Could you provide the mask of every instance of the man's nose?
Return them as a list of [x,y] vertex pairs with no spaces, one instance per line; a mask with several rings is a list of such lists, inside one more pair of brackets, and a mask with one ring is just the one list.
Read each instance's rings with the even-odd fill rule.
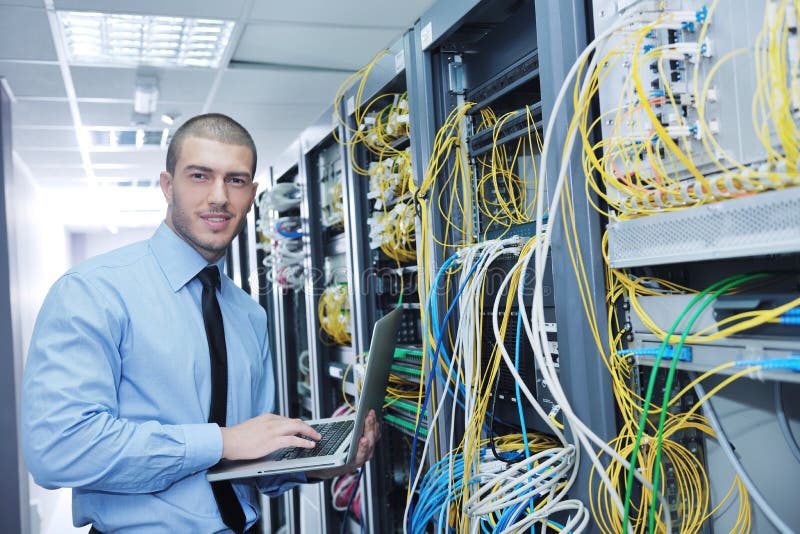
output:
[[221,177],[214,180],[211,187],[208,200],[210,204],[222,205],[226,204],[228,200],[226,184],[224,178]]

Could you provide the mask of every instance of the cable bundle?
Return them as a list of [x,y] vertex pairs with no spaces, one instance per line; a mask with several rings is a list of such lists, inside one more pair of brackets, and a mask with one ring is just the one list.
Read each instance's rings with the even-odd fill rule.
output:
[[800,173],[798,167],[800,152],[800,129],[797,122],[800,112],[800,65],[798,61],[800,50],[796,37],[798,28],[798,16],[800,4],[797,0],[769,0],[762,27],[755,44],[755,61],[758,83],[753,104],[753,124],[762,143],[768,153],[768,169],[776,171],[780,174],[771,178],[773,183],[782,181],[787,185],[800,183]]
[[[587,78],[589,84],[584,96],[592,99],[609,76],[614,80],[621,61],[630,61],[617,107],[592,121],[590,106],[576,104],[581,111],[575,116],[583,142],[584,168],[588,185],[611,209],[607,216],[623,219],[652,214],[800,184],[797,166],[799,131],[795,123],[797,102],[791,97],[798,87],[796,60],[787,61],[787,55],[797,57],[797,50],[787,50],[784,37],[793,23],[786,15],[789,1],[768,1],[769,13],[755,47],[756,71],[758,86],[753,103],[753,125],[769,154],[767,163],[756,167],[743,165],[715,140],[721,127],[716,118],[707,116],[706,105],[717,100],[714,75],[728,62],[748,49],[733,50],[712,64],[713,48],[706,36],[719,0],[715,0],[710,7],[697,12],[665,10],[636,13],[636,23],[615,29],[609,40],[612,44]],[[656,45],[651,43],[654,32],[676,27],[693,28],[698,25],[696,41]],[[610,135],[593,144],[592,131],[605,121],[612,125]],[[680,66],[688,80],[677,84],[667,72],[667,64]],[[652,86],[641,79],[648,64],[658,76]],[[770,127],[776,132],[784,156],[772,147]],[[696,121],[685,120],[687,108],[696,112]]]
[[275,217],[278,212],[298,207],[300,200],[300,188],[295,183],[279,183],[259,196],[259,218],[256,222],[256,227],[259,237],[258,247],[266,253],[262,263],[266,270],[267,280],[286,289],[301,289],[305,282],[303,262],[305,258],[302,242],[302,223],[299,217],[293,216]]
[[326,170],[321,170],[320,176],[326,177],[321,182],[321,192],[320,211],[322,224],[324,228],[343,228],[344,218],[343,187],[341,181],[341,169],[337,170],[332,166]]
[[370,242],[370,247],[374,249],[379,248],[390,258],[400,262],[416,261],[415,234],[416,227],[415,212],[412,205],[400,202],[387,212],[376,211],[373,216],[367,220],[370,230],[369,236]]
[[[530,490],[536,486],[544,492],[559,480],[559,470],[569,463],[569,450],[553,455],[549,450],[557,443],[550,438],[536,434],[521,435],[513,434],[495,438],[495,445],[506,460],[496,459],[487,438],[479,443],[480,464],[477,472],[469,484],[472,495],[465,503],[465,513],[476,519],[471,528],[494,532],[515,532],[541,520],[537,515],[544,501]],[[452,502],[462,500],[466,489],[463,453],[456,449],[431,467],[420,484],[419,499],[408,531],[415,534],[429,531],[428,526],[433,524],[436,532],[444,531],[450,519]],[[575,517],[567,528],[572,528],[587,520],[588,516]],[[554,525],[563,530],[565,525]],[[517,461],[507,461],[510,457]]]
[[[520,247],[520,239],[516,237],[483,243],[462,249],[445,261],[432,285],[431,295],[436,295],[446,274],[459,273],[458,290],[441,323],[435,327],[435,343],[429,348],[433,369],[429,375],[421,408],[426,414],[428,402],[436,409],[428,418],[430,428],[437,425],[447,406],[450,411],[449,448],[452,452],[444,465],[441,461],[428,472],[423,481],[438,480],[446,497],[438,502],[438,528],[455,528],[461,532],[476,531],[484,521],[501,521],[501,530],[510,532],[521,527],[550,521],[549,516],[556,511],[569,510],[574,516],[569,528],[581,529],[589,522],[588,512],[581,502],[565,498],[574,478],[579,455],[575,446],[567,442],[556,421],[544,411],[522,381],[516,370],[519,364],[519,343],[515,362],[511,362],[504,343],[510,308],[516,297],[515,291],[498,291],[493,310],[495,344],[487,367],[483,369],[482,336],[490,334],[481,332],[484,301],[483,294],[487,272],[499,258],[529,253],[536,241],[535,237]],[[493,383],[503,362],[515,373],[520,388],[527,391],[526,399],[552,430],[557,439],[534,444],[528,442],[526,431],[519,446],[522,451],[513,462],[497,451],[492,429],[486,423]],[[430,506],[421,488],[419,501],[415,507],[410,500],[406,509],[407,524],[412,533],[423,529],[426,522],[433,521]],[[459,308],[459,323],[451,357],[443,344],[448,321],[457,304]],[[435,375],[453,402],[430,400],[431,382]],[[464,436],[459,445],[455,444],[455,422],[463,413]],[[504,285],[520,283],[521,265],[509,273]],[[428,300],[428,317],[439,317],[435,297]],[[410,493],[419,485],[424,466],[420,466],[413,477]],[[423,456],[427,455],[434,433],[430,431],[422,449]],[[500,470],[505,474],[493,479],[498,465],[520,464]],[[419,434],[419,423],[412,447],[412,468]],[[501,327],[499,305],[504,299],[507,303]],[[480,444],[491,445],[492,456],[488,459]],[[448,477],[443,480],[432,474],[447,469]],[[504,519],[491,516],[501,511],[511,514]],[[525,426],[520,400],[520,423]],[[534,495],[541,501],[533,505]]]
[[[393,142],[400,138],[408,135],[409,112],[407,94],[387,94],[376,97],[365,107],[366,116],[362,125],[360,140],[366,148],[380,159],[394,155],[399,152],[393,147]],[[391,97],[391,102],[376,112],[370,111],[375,104],[382,102]]]
[[340,283],[326,287],[320,297],[318,304],[318,316],[321,328],[335,344],[348,345],[351,343],[350,324],[350,309],[348,284],[344,283]]
[[370,163],[368,171],[370,182],[370,188],[366,198],[375,200],[375,210],[383,210],[398,200],[403,200],[407,195],[412,177],[410,149],[406,149],[393,156],[389,156]]
[[[477,157],[477,174],[476,203],[481,213],[490,220],[484,229],[484,240],[488,230],[495,224],[506,229],[503,235],[514,225],[532,222],[533,208],[536,201],[535,192],[537,188],[537,170],[533,160],[533,155],[541,150],[541,141],[530,107],[526,106],[523,110],[512,111],[498,118],[490,108],[485,108],[480,111],[481,121],[475,130],[476,134],[484,130],[492,129],[493,146],[489,155]],[[507,122],[522,113],[526,114],[527,126],[527,135],[514,143],[497,144],[504,126]],[[529,158],[531,162],[531,171],[525,163]]]
[[[364,92],[369,75],[376,64],[388,51],[383,49],[366,65],[350,76],[340,85],[334,97],[333,114],[333,136],[336,141],[347,148],[351,167],[357,174],[368,175],[369,171],[363,168],[356,156],[356,147],[362,145],[380,160],[398,155],[402,152],[393,146],[394,141],[408,134],[409,112],[407,94],[380,94],[364,105]],[[358,86],[352,100],[353,126],[348,122],[347,117],[342,115],[342,104],[346,95],[354,86]],[[383,107],[376,109],[381,103]],[[386,104],[387,99],[391,100]]]
[[260,195],[258,203],[259,211],[263,213],[270,211],[276,211],[281,212],[293,208],[299,207],[301,200],[301,193],[300,186],[294,182],[278,183],[266,190]]
[[[641,398],[632,389],[633,362],[628,356],[637,354],[637,350],[622,349],[619,336],[610,345],[617,355],[609,358],[616,397],[625,422],[619,436],[611,443],[620,454],[639,462],[642,474],[663,492],[665,472],[668,466],[677,482],[676,493],[678,527],[680,532],[695,532],[735,494],[738,498],[739,511],[734,532],[750,532],[750,496],[758,491],[751,482],[735,477],[730,489],[722,500],[712,509],[708,492],[709,481],[703,468],[678,440],[679,433],[691,429],[713,438],[718,433],[697,411],[716,393],[737,379],[767,368],[791,370],[800,369],[800,359],[727,362],[699,376],[675,394],[664,396],[662,403],[651,403],[658,363],[671,355],[671,362],[664,387],[664,391],[672,391],[678,360],[674,355],[682,352],[686,343],[708,343],[776,320],[800,304],[799,298],[773,309],[743,312],[729,316],[692,334],[693,326],[700,314],[720,296],[729,292],[741,292],[756,284],[768,283],[769,278],[762,274],[733,276],[723,280],[700,292],[655,278],[636,278],[623,271],[609,270],[611,305],[624,295],[631,304],[631,308],[662,342],[661,346],[647,355],[655,357],[645,398]],[[638,301],[640,295],[654,296],[685,294],[694,296],[670,328],[662,329],[647,314]],[[636,525],[647,525],[650,532],[663,528],[654,511],[653,492],[645,491],[633,502],[633,485],[628,481],[625,486],[618,486],[617,491],[626,495],[626,504],[633,513],[629,520]],[[704,394],[685,411],[686,404],[682,402],[688,392],[708,378],[736,367],[744,368],[724,380],[708,394]],[[618,532],[622,525],[609,509],[606,494],[598,491],[598,509],[596,516],[606,532]],[[618,464],[611,463],[607,471],[612,480],[619,480],[623,473]],[[620,321],[612,306],[609,310],[609,326]],[[649,406],[647,413],[643,413],[642,405]],[[645,442],[657,445],[644,447]]]
[[[678,442],[677,433],[688,429],[712,436],[718,433],[698,411],[711,396],[740,377],[769,366],[770,362],[740,362],[744,367],[687,407],[681,398],[705,378],[739,365],[733,361],[707,372],[674,394],[671,385],[683,344],[705,342],[774,320],[798,305],[796,300],[771,310],[739,313],[695,334],[689,334],[698,315],[720,295],[762,279],[764,275],[742,275],[723,280],[698,293],[667,281],[634,277],[625,272],[608,270],[608,347],[604,347],[594,312],[596,308],[579,243],[567,180],[569,160],[578,133],[584,138],[584,158],[587,181],[614,209],[621,209],[620,197],[605,195],[591,174],[596,170],[610,190],[616,187],[634,196],[649,188],[668,192],[670,184],[664,173],[655,173],[663,182],[648,182],[647,174],[610,174],[605,169],[611,160],[596,160],[592,150],[603,147],[606,159],[621,157],[609,144],[617,141],[609,138],[589,149],[587,123],[590,103],[609,66],[621,58],[619,40],[640,45],[653,28],[666,22],[674,23],[669,12],[632,12],[597,37],[578,58],[560,91],[544,137],[539,194],[543,193],[554,122],[572,79],[578,76],[573,93],[574,116],[571,120],[548,213],[550,221],[557,221],[559,212],[566,229],[566,244],[571,256],[590,330],[613,380],[615,396],[625,422],[619,436],[608,445],[579,419],[564,395],[548,357],[545,335],[532,340],[538,367],[560,407],[568,425],[593,463],[592,484],[600,483],[592,495],[592,511],[601,532],[695,532],[737,493],[738,497],[738,516],[734,531],[747,532],[750,527],[750,506],[748,497],[755,489],[740,473],[727,494],[712,510],[708,490],[708,478],[694,455]],[[635,313],[642,313],[636,295],[694,294],[690,303],[671,328],[660,327],[644,315],[642,319],[662,341],[652,368],[645,398],[638,397],[631,386],[634,370],[628,352],[621,349],[621,320],[612,306],[625,294]],[[529,257],[520,261],[534,261],[536,280],[530,324],[544,322],[540,276],[543,272],[553,231],[551,226],[544,231]],[[654,382],[660,361],[666,353],[673,355],[661,402],[653,402]],[[675,483],[674,506],[666,502],[662,480],[669,470]],[[762,501],[756,501],[779,532],[791,532]],[[639,104],[648,114],[655,103],[640,95]],[[641,142],[641,159],[647,161],[653,146]],[[636,211],[639,215],[662,210],[660,206]],[[669,135],[659,135],[659,142],[669,147]],[[795,369],[800,362],[785,361],[785,369]],[[536,212],[537,225],[544,219],[541,205]],[[713,194],[695,200],[705,202],[714,198]],[[710,17],[717,3],[702,15]],[[621,105],[619,113],[626,113],[628,108]],[[631,72],[638,72],[635,60]]]

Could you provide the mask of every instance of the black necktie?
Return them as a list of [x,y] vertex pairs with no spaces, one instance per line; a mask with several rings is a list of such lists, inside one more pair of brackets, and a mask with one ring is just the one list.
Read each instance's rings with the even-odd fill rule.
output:
[[[220,274],[217,266],[207,266],[196,276],[203,284],[202,299],[202,310],[210,356],[211,380],[211,400],[209,418],[209,423],[215,423],[222,427],[226,425],[228,372],[227,365],[227,354],[222,316],[216,295],[216,290],[220,285]],[[243,533],[245,525],[245,516],[230,481],[211,482],[212,490],[223,521],[230,529],[237,533]]]

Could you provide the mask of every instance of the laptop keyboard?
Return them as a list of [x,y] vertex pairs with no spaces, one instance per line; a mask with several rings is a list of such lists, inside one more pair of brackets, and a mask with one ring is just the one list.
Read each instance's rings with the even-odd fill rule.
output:
[[346,420],[312,425],[310,425],[322,435],[315,448],[307,449],[300,447],[284,448],[276,460],[289,460],[305,458],[310,458],[329,455],[335,452],[344,440],[348,438],[354,426],[354,420],[350,419]]

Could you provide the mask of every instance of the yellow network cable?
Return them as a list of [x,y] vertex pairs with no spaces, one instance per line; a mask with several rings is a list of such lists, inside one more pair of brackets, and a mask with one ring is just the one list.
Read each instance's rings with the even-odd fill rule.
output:
[[[601,67],[591,74],[588,94],[575,91],[574,105],[579,122],[575,125],[584,141],[584,168],[587,188],[591,188],[615,210],[621,210],[620,197],[606,192],[617,190],[629,196],[640,198],[635,215],[666,211],[680,206],[660,206],[650,191],[660,191],[679,200],[675,187],[681,185],[664,170],[674,167],[674,162],[664,163],[670,159],[679,160],[678,154],[665,143],[631,145],[630,140],[606,139],[595,145],[589,142],[591,133],[609,114],[590,122],[588,104],[604,79],[623,55],[613,51],[597,62]],[[620,435],[611,442],[612,447],[623,456],[630,455],[643,401],[630,387],[635,369],[616,353],[622,348],[621,323],[614,305],[623,297],[630,300],[633,313],[637,313],[654,334],[663,339],[666,335],[666,330],[647,317],[637,298],[642,295],[693,294],[693,290],[662,280],[637,278],[624,271],[607,270],[607,346],[602,342],[601,329],[594,312],[599,303],[593,302],[583,256],[578,245],[571,195],[567,192],[562,197],[562,219],[568,231],[566,240],[579,286],[585,313],[599,352],[611,374],[615,397],[624,421]],[[695,413],[706,400],[730,383],[752,372],[752,368],[741,371],[727,378],[683,414],[676,402],[691,389],[695,383],[733,366],[730,362],[699,377],[671,399],[669,404],[677,411],[668,415],[664,432],[664,462],[671,465],[677,489],[677,524],[673,523],[676,532],[695,532],[727,502],[737,496],[739,504],[734,532],[748,532],[751,524],[749,502],[746,489],[737,477],[723,499],[711,508],[707,476],[685,447],[673,439],[681,430],[694,429],[713,438],[713,432],[702,417]],[[771,310],[745,312],[725,319],[687,338],[687,343],[709,342],[771,321],[787,310],[800,304],[799,300]],[[594,517],[602,532],[620,532],[622,525],[605,486],[598,485],[592,495],[591,505]],[[650,496],[644,488],[632,507],[634,532],[646,532]],[[763,190],[754,171],[726,181],[737,192]],[[708,188],[689,188],[687,193],[702,202],[714,200],[713,190],[725,190],[721,185],[708,182]],[[649,479],[655,466],[655,448],[642,449],[642,474]],[[675,96],[668,94],[658,100],[641,98],[639,106],[675,105]],[[643,110],[621,105],[615,120],[618,125],[631,121],[630,115]],[[622,466],[612,458],[607,472],[613,482],[624,478]],[[723,155],[729,168],[737,163],[716,148],[716,139],[706,139],[705,151]],[[644,27],[628,37],[637,41],[651,28]],[[708,76],[712,77],[721,64],[740,52],[726,56],[715,65]],[[660,407],[651,404],[646,410],[654,416],[660,413]],[[705,102],[709,87],[707,78],[699,102]],[[650,174],[643,174],[641,165],[633,160],[650,165]],[[648,418],[648,434],[653,437],[656,429]],[[605,213],[609,216],[627,217],[629,213]],[[597,482],[596,472],[592,472],[592,485]],[[652,282],[659,283],[658,289],[649,288]],[[602,149],[604,156],[597,156],[595,149]],[[660,520],[655,529],[665,529]],[[777,178],[762,172],[760,177]],[[665,149],[664,161],[658,150]],[[615,491],[625,493],[619,484]],[[605,235],[603,251],[607,255]],[[602,180],[595,181],[595,172]],[[643,96],[639,86],[637,96]],[[704,117],[703,109],[697,115]],[[688,162],[691,154],[685,153]]]
[[[731,51],[712,64],[701,85],[700,67],[708,63],[701,48],[718,2],[714,1],[698,33],[696,57],[690,70],[692,93],[678,96],[672,93],[672,84],[664,69],[665,56],[673,45],[656,46],[641,54],[644,38],[653,30],[671,21],[667,10],[652,22],[622,36],[621,43],[598,63],[601,67],[594,72],[587,97],[591,98],[602,86],[607,76],[618,68],[623,57],[633,57],[616,109],[589,122],[589,109],[583,105],[580,130],[584,146],[584,164],[588,186],[615,211],[611,214],[594,206],[604,214],[622,219],[662,212],[793,185],[800,185],[796,166],[799,137],[790,106],[800,104],[800,85],[797,81],[797,64],[787,61],[785,36],[788,32],[787,1],[778,2],[774,16],[765,16],[764,26],[755,47],[756,70],[758,85],[753,104],[753,120],[758,134],[771,157],[767,167],[745,167],[721,147],[716,139],[716,121],[707,115],[706,108],[715,73],[733,58],[747,52],[743,49]],[[664,95],[648,95],[639,74],[642,62],[655,65]],[[691,147],[696,138],[703,148],[704,156],[718,174],[709,176],[700,171]],[[593,145],[590,140],[590,132],[606,121],[613,123],[610,135]],[[692,125],[682,118],[681,107],[687,105],[696,110],[698,121]],[[782,147],[780,152],[772,148],[770,124]],[[660,117],[672,117],[676,122],[663,126]],[[596,171],[600,183],[592,176]]]
[[[476,192],[476,201],[479,210],[490,222],[484,229],[484,241],[491,226],[496,225],[504,229],[500,236],[506,235],[511,226],[531,222],[538,182],[536,165],[533,156],[541,150],[541,141],[530,107],[526,106],[524,110],[513,111],[497,118],[491,109],[485,108],[480,111],[482,120],[476,129],[476,133],[488,129],[492,130],[493,145],[489,156],[477,157],[478,177]],[[521,114],[525,114],[527,123],[527,135],[510,144],[498,144],[503,127],[508,121]],[[532,170],[530,172],[525,162],[526,158],[530,158]],[[528,199],[530,190],[534,194]]]
[[[353,146],[360,141],[360,128],[368,111],[369,106],[362,106],[364,92],[369,75],[376,64],[389,51],[384,49],[379,52],[369,63],[345,79],[335,93],[334,100],[332,122],[332,131],[334,139],[339,143],[348,146],[351,164],[356,163],[353,151]],[[353,98],[354,127],[347,122],[347,117],[342,115],[343,101],[349,90],[358,83],[356,92]],[[341,136],[340,129],[344,133],[345,137]],[[353,168],[361,168],[356,164]]]
[[351,343],[350,324],[350,310],[348,288],[346,282],[329,286],[324,289],[318,303],[318,315],[321,328],[335,344],[348,345]]

